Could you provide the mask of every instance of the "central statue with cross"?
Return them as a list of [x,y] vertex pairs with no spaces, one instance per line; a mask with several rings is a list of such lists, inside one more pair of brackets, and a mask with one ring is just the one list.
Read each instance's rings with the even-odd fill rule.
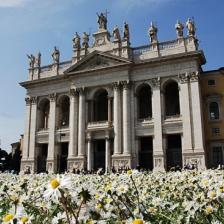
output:
[[105,13],[101,13],[99,14],[97,13],[98,18],[97,22],[99,25],[99,29],[107,29],[107,16],[108,12],[107,9]]

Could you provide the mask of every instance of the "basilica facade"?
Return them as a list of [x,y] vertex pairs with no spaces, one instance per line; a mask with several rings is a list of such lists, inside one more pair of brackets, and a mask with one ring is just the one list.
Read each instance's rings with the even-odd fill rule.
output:
[[193,21],[189,19],[186,25],[188,35],[184,35],[184,26],[179,22],[175,25],[176,33],[176,39],[160,43],[157,36],[158,29],[152,22],[148,32],[150,43],[146,45],[133,48],[130,44],[129,26],[125,22],[122,34],[117,26],[111,34],[107,28],[107,17],[102,12],[98,17],[98,30],[92,35],[93,43],[89,43],[90,35],[84,32],[81,38],[77,32],[73,39],[73,55],[70,61],[60,62],[60,52],[56,47],[52,53],[53,63],[46,66],[41,66],[41,53],[36,56],[29,55],[30,64],[28,80],[20,84],[27,90],[23,156],[21,166],[22,170],[29,169],[34,172],[62,172],[75,169],[86,169],[90,170],[102,168],[106,170],[116,169],[120,167],[133,168],[137,166],[152,170],[168,170],[172,167],[177,166],[182,167],[187,164],[194,164],[201,169],[205,168],[205,152],[199,79],[202,72],[201,66],[206,62],[203,51],[199,50]]

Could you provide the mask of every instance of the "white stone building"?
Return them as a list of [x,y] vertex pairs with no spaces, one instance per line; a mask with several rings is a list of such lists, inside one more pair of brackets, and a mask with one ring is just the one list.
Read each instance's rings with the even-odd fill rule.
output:
[[52,55],[54,63],[41,68],[40,61],[41,54],[36,57],[30,55],[30,66],[28,80],[20,84],[27,90],[26,105],[26,120],[24,136],[24,147],[21,168],[25,169],[29,167],[34,172],[52,171],[59,172],[75,168],[97,169],[102,167],[109,170],[113,167],[134,167],[138,165],[147,169],[164,170],[177,165],[181,167],[188,163],[197,163],[199,168],[205,168],[205,159],[200,90],[198,79],[202,71],[201,66],[205,61],[203,52],[198,49],[198,44],[194,32],[194,23],[189,20],[187,25],[188,33],[187,37],[183,37],[183,27],[181,23],[176,24],[177,38],[171,41],[159,42],[157,38],[157,29],[152,23],[149,30],[150,44],[134,48],[130,46],[128,24],[125,23],[123,35],[119,34],[119,29],[115,27],[112,38],[107,28],[107,22],[105,17],[102,13],[98,18],[99,28],[97,32],[93,34],[93,44],[89,47],[89,36],[85,32],[80,45],[80,38],[77,33],[73,40],[73,56],[71,61],[60,62],[60,53],[56,48]]

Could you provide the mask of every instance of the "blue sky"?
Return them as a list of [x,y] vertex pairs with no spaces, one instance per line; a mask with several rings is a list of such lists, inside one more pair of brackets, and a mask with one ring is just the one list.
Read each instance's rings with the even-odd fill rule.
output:
[[185,23],[188,17],[194,17],[196,22],[198,39],[200,40],[200,48],[204,50],[205,55],[207,59],[207,63],[202,69],[207,70],[216,69],[224,66],[224,52],[223,54],[224,31],[223,27],[224,21],[224,0],[0,0],[0,94],[0,129],[1,147],[4,149],[10,149],[10,144],[18,140],[24,130],[25,102],[25,90],[17,84],[22,81],[26,80],[28,64],[26,54],[29,53],[37,54],[41,50],[43,65],[51,63],[51,53],[54,46],[57,46],[61,51],[61,60],[67,60],[71,59],[72,51],[72,37],[77,30],[81,35],[83,31],[92,32],[97,31],[96,12],[109,11],[108,18],[108,29],[111,31],[116,24],[121,28],[126,20],[129,24],[131,35],[131,42],[132,46],[144,45],[149,43],[147,32],[150,22],[155,21],[159,29],[158,34],[159,41],[162,41],[175,39],[175,32],[174,25],[177,19]]

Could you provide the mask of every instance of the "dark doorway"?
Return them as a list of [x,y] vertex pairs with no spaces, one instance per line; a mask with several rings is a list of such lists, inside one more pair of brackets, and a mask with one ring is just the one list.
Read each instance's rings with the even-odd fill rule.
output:
[[67,171],[67,166],[68,150],[68,144],[67,142],[65,143],[61,143],[61,145],[58,156],[58,169],[59,173],[65,173],[63,172]]
[[181,139],[181,135],[168,135],[167,138],[167,149],[166,153],[167,161],[167,170],[171,170],[169,169],[176,167],[182,168],[182,152]]
[[101,168],[105,169],[105,140],[98,140],[94,141],[94,170],[99,170],[97,169]]
[[153,168],[153,145],[152,138],[151,136],[149,137],[141,137],[140,140],[139,160],[139,164],[140,168],[146,169],[148,170],[152,170]]
[[48,154],[48,144],[41,144],[39,147],[38,151],[37,162],[37,173],[47,172],[46,171],[46,162]]

